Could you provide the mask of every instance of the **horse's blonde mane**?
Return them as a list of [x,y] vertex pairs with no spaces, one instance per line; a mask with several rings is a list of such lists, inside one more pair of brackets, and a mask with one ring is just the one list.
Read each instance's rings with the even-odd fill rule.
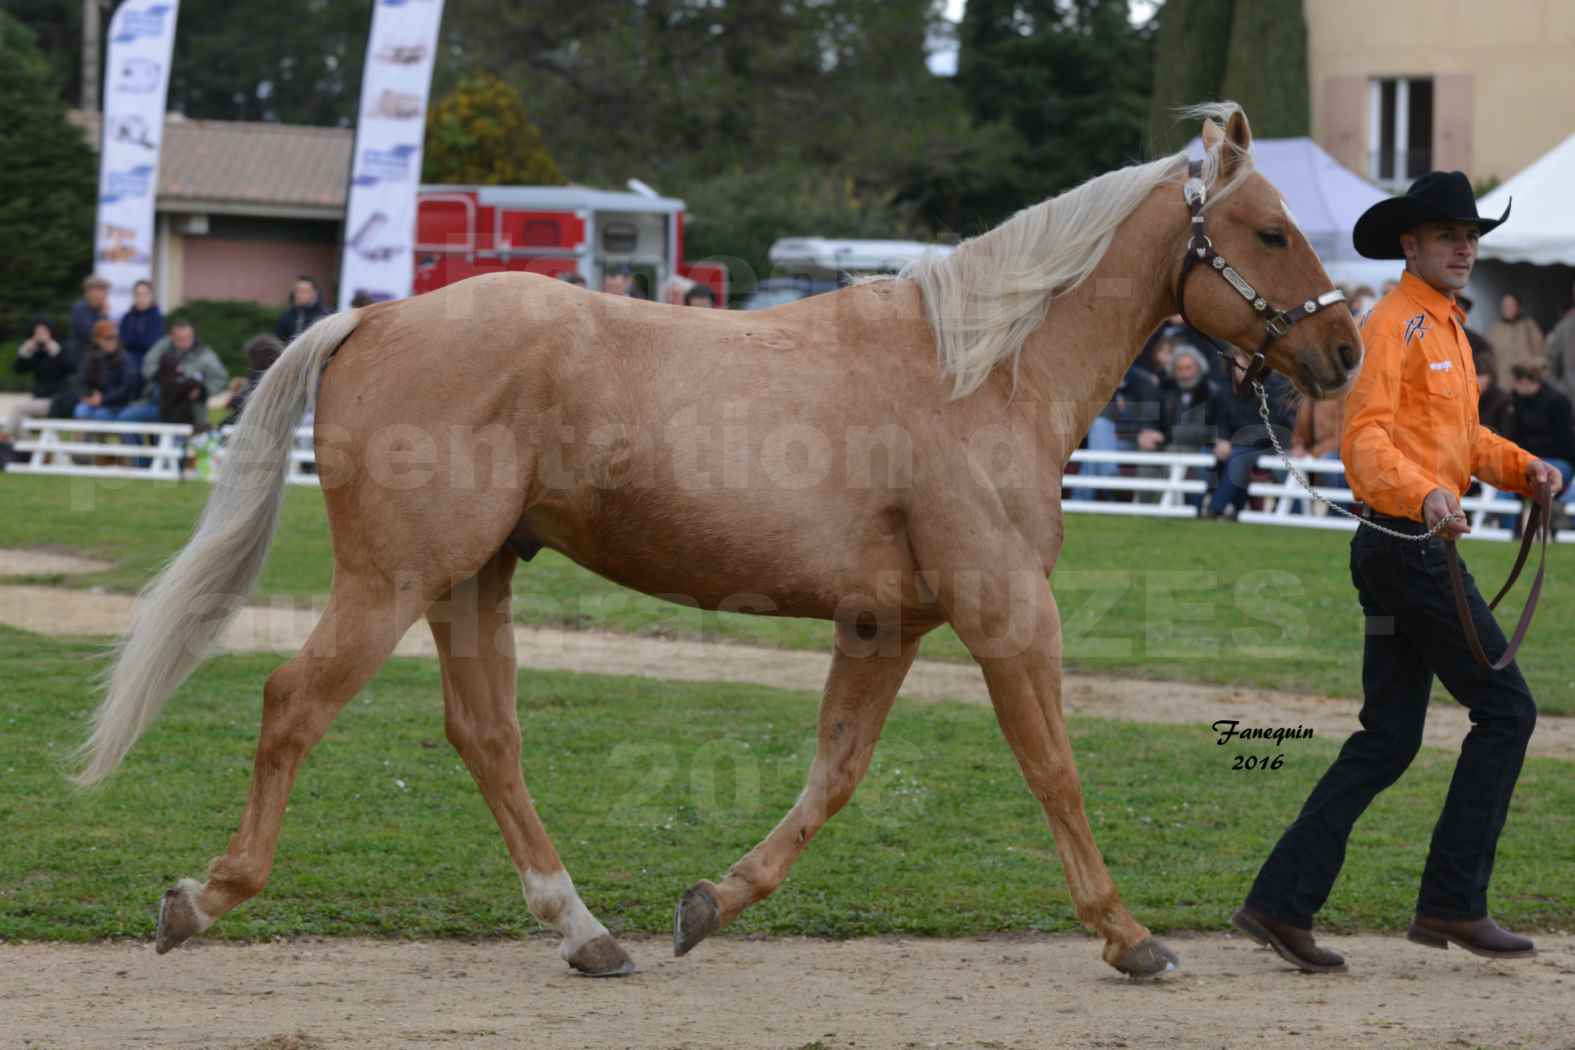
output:
[[[1053,300],[1076,289],[1098,265],[1111,244],[1117,228],[1155,188],[1167,181],[1180,182],[1186,158],[1185,151],[1101,175],[1063,194],[1023,210],[993,230],[969,240],[947,257],[928,255],[908,265],[897,277],[918,284],[936,340],[941,372],[951,377],[953,400],[975,391],[999,362],[1011,357],[1015,381],[1018,358],[1026,338],[1045,318]],[[1205,154],[1203,178],[1209,189],[1208,208],[1230,194],[1252,170],[1250,152],[1240,151],[1226,139]],[[1214,119],[1223,125],[1241,108],[1231,101],[1189,107],[1181,112],[1185,119]],[[1229,182],[1218,184],[1225,149],[1238,155],[1239,162]]]

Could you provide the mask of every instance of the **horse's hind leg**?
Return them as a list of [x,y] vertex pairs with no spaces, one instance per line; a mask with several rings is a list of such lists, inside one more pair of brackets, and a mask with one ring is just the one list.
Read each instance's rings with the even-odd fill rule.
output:
[[218,917],[260,892],[268,882],[288,796],[301,763],[345,704],[372,677],[422,608],[400,610],[391,585],[380,576],[352,576],[340,566],[336,570],[328,606],[301,652],[270,676],[264,688],[262,720],[249,796],[238,832],[232,837],[226,854],[211,861],[205,884],[185,878],[165,894],[160,910],[156,947],[162,954],[208,927]]
[[531,914],[562,933],[561,955],[576,969],[591,976],[621,976],[635,970],[631,959],[581,901],[533,805],[521,773],[521,736],[516,705],[516,660],[511,621],[511,579],[517,558],[506,550],[493,557],[477,576],[455,587],[427,611],[441,660],[447,736],[471,773],[497,821],[519,875]]
[[703,879],[682,896],[675,915],[674,952],[681,956],[714,931],[733,921],[743,909],[774,892],[816,832],[847,803],[867,770],[883,725],[918,649],[919,638],[901,640],[889,653],[883,643],[875,645],[875,654],[852,656],[843,647],[869,647],[839,625],[839,639],[820,705],[817,747],[806,787],[791,810],[759,845],[734,865],[719,885]]

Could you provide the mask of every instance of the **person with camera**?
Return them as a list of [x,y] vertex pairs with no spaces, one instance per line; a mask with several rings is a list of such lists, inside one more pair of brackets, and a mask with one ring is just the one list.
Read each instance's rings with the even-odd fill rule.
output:
[[12,411],[7,422],[7,430],[13,443],[23,439],[22,426],[26,419],[50,416],[53,399],[69,393],[78,362],[73,352],[55,337],[53,327],[47,317],[40,315],[33,318],[30,337],[19,346],[14,366],[18,373],[32,375],[31,397],[20,402]]
[[169,333],[150,348],[143,361],[142,378],[146,385],[145,398],[128,407],[117,419],[124,422],[206,422],[206,399],[224,391],[229,381],[228,372],[216,353],[198,340],[194,327],[188,318],[177,318],[171,322]]

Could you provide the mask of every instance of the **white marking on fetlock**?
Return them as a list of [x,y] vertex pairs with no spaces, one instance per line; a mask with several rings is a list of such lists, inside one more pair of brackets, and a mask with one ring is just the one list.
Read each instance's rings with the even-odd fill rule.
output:
[[199,903],[200,895],[205,885],[192,878],[183,878],[177,881],[175,889],[186,898],[199,924],[193,935],[202,933],[213,924],[214,918],[204,911]]
[[520,876],[529,911],[540,921],[557,929],[564,938],[559,953],[567,961],[585,944],[609,932],[582,902],[567,871],[561,870],[547,874],[527,870]]

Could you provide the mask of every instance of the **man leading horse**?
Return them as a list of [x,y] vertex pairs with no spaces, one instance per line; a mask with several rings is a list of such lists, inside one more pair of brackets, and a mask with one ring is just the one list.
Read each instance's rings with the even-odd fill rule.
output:
[[[1468,179],[1462,172],[1432,172],[1413,183],[1407,194],[1375,204],[1355,224],[1354,245],[1368,259],[1405,259],[1403,279],[1374,308],[1363,326],[1365,364],[1348,395],[1341,451],[1347,477],[1368,521],[1425,542],[1359,526],[1351,545],[1350,571],[1366,618],[1361,723],[1267,859],[1233,925],[1305,972],[1344,972],[1344,958],[1315,942],[1311,928],[1339,873],[1352,827],[1374,797],[1403,774],[1420,746],[1434,674],[1470,712],[1472,722],[1431,845],[1408,938],[1438,949],[1453,944],[1479,955],[1506,960],[1534,955],[1533,941],[1500,928],[1488,915],[1487,890],[1499,838],[1537,714],[1533,698],[1516,662],[1496,671],[1477,662],[1457,612],[1444,545],[1471,531],[1459,503],[1474,474],[1501,488],[1529,495],[1545,487],[1555,494],[1562,482],[1556,469],[1479,424],[1473,359],[1456,295],[1468,285],[1481,237],[1506,220],[1480,218]],[[1468,573],[1463,590],[1472,621],[1487,651],[1504,652],[1507,643]]]

